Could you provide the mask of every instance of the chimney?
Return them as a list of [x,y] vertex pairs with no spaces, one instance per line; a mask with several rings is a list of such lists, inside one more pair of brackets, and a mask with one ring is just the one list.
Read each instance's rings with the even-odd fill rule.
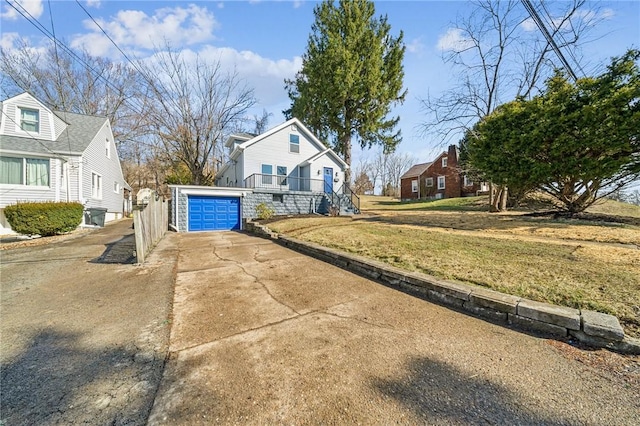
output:
[[456,167],[457,165],[457,146],[452,144],[453,145],[449,145],[448,149],[447,158],[448,156],[447,164],[450,166]]

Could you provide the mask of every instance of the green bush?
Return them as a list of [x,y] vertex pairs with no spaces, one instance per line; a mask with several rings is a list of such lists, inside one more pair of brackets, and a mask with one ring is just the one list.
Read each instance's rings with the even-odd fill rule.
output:
[[82,221],[83,212],[84,208],[82,204],[75,202],[26,202],[8,206],[4,210],[5,217],[14,231],[21,234],[32,235],[50,236],[72,231],[78,227]]
[[256,211],[258,218],[259,219],[263,220],[267,220],[273,217],[274,213],[274,209],[270,207],[264,203],[261,203],[256,206]]

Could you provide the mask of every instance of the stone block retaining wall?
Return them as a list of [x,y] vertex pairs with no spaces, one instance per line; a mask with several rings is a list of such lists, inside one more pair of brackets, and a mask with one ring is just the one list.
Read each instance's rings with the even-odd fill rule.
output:
[[246,195],[243,200],[243,218],[248,219],[258,217],[255,209],[259,204],[263,203],[274,210],[274,215],[297,215],[314,213],[313,208],[318,208],[324,195],[317,193],[288,191],[282,193],[268,192],[264,192],[259,189],[254,189],[252,193]]
[[437,303],[456,308],[486,319],[549,336],[561,338],[572,337],[590,346],[607,348],[623,353],[640,354],[640,340],[626,336],[618,320],[615,316],[593,311],[564,307],[533,301],[483,288],[450,281],[440,280],[425,274],[407,271],[373,260],[276,234],[261,225],[248,221],[246,230],[265,237],[276,239],[281,245],[317,258],[363,276],[420,296]]

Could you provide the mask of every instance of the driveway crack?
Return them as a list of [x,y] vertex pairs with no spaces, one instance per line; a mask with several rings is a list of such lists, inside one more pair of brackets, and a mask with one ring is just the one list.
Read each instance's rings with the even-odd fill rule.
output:
[[[259,277],[249,272],[244,266],[241,262],[228,258],[224,258],[217,253],[215,246],[213,249],[213,253],[219,260],[233,263],[237,266],[247,275],[253,278],[256,283],[260,285],[269,296],[277,303],[285,307],[294,313],[299,316],[301,314],[291,306],[280,300],[272,293],[265,283],[261,281]],[[259,252],[259,247],[257,247],[256,252],[253,257],[256,258]]]

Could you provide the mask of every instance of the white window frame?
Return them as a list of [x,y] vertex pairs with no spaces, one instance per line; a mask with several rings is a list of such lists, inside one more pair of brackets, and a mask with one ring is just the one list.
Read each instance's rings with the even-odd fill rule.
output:
[[418,180],[416,179],[411,181],[412,189],[412,193],[417,193],[418,191]]
[[[20,183],[4,183],[0,184],[4,186],[20,186],[35,189],[39,188],[42,189],[51,187],[52,180],[52,176],[51,172],[52,170],[51,159],[47,158],[30,157],[12,156],[2,156],[5,157],[20,159],[22,163],[21,168]],[[43,160],[48,162],[47,171],[47,185],[35,185],[29,184],[28,167],[28,160]]]
[[448,159],[448,157],[443,157],[442,160],[442,167],[445,168],[447,167]]
[[[298,134],[290,133],[289,136],[289,152],[292,153],[299,154],[300,152],[300,135]],[[297,142],[293,142],[292,139],[293,136],[295,136],[298,138]],[[292,150],[292,146],[296,146],[296,150]]]
[[114,193],[119,194],[120,192],[120,186],[118,182],[116,181],[114,181]]
[[92,171],[91,191],[91,195],[93,199],[102,199],[102,187],[103,189],[102,175]]
[[[19,117],[19,130],[23,132],[39,134],[40,132],[40,110],[35,108],[23,107],[18,107]],[[23,111],[36,112],[37,118],[35,122],[36,126],[36,130],[27,130],[23,129],[23,123],[25,122],[34,123],[31,121],[24,120],[23,115]]]
[[469,186],[473,186],[473,182],[469,177],[469,176],[465,174],[463,180],[463,186],[467,187]]
[[437,181],[438,185],[437,189],[440,190],[441,190],[445,189],[446,185],[446,177],[444,176],[438,176]]
[[107,138],[105,142],[105,147],[106,157],[110,159],[111,157],[111,147],[109,139]]
[[433,177],[428,177],[425,179],[425,183],[426,187],[433,187],[433,182],[434,184]]
[[[273,183],[273,166],[274,165],[265,163],[261,165],[261,183],[264,185],[272,185]],[[269,173],[265,173],[265,167],[269,167],[270,171]]]

